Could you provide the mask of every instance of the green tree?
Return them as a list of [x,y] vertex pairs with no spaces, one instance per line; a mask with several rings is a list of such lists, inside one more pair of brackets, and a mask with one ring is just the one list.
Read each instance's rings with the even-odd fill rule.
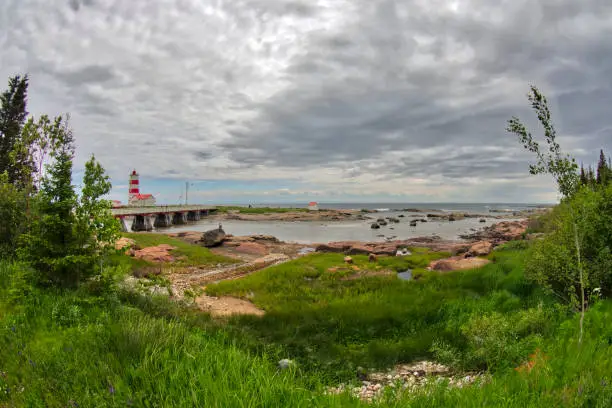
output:
[[592,167],[590,165],[587,174],[587,185],[591,187],[594,187],[596,183],[596,180],[594,171]]
[[8,182],[8,174],[5,172],[0,174],[0,258],[9,258],[13,257],[18,244],[19,237],[25,230],[27,224],[26,211],[24,211],[28,204],[28,197],[24,190],[20,190],[13,184]]
[[580,171],[580,184],[584,186],[587,185],[588,185],[588,180],[587,175],[585,171],[583,166],[581,164]]
[[103,198],[110,192],[112,187],[109,176],[105,174],[104,168],[96,160],[93,154],[90,159],[85,165],[85,170],[82,189],[78,208],[76,210],[79,244],[82,250],[87,250],[90,256],[95,257],[101,256],[107,250],[113,250],[113,244],[118,238],[120,234],[120,224],[113,216],[111,212],[112,205],[111,201]]
[[597,167],[597,172],[596,181],[598,185],[605,185],[609,183],[612,178],[611,175],[612,170],[608,166],[608,162],[602,148],[600,154],[599,161]]
[[22,127],[28,113],[26,110],[27,104],[28,75],[18,76],[10,77],[8,83],[9,88],[0,95],[0,173],[7,172],[9,176],[9,182],[14,183],[20,179],[20,175],[16,168],[12,166],[11,153],[13,152],[15,144],[20,138]]
[[[552,231],[543,239],[535,242],[526,264],[526,275],[549,289],[563,301],[580,310],[583,286],[586,300],[594,288],[600,288],[602,296],[612,296],[612,258],[609,253],[612,242],[612,205],[608,201],[612,196],[612,187],[605,190],[582,187],[571,200],[564,201],[556,208]],[[581,269],[582,271],[582,287],[581,284]]]
[[46,165],[46,171],[43,177],[40,192],[36,195],[33,221],[31,231],[22,236],[22,246],[19,250],[20,257],[38,269],[42,283],[65,286],[76,286],[99,271],[97,267],[104,253],[113,249],[113,244],[119,234],[119,225],[110,212],[111,203],[103,198],[111,189],[109,178],[102,167],[93,157],[86,163],[81,196],[77,196],[72,180],[72,174],[74,151],[74,140],[72,132],[66,121],[59,117],[40,128],[49,142],[51,163]]
[[[589,287],[589,277],[585,269],[584,246],[585,242],[592,232],[592,206],[588,199],[581,201],[590,205],[575,207],[573,198],[580,189],[580,177],[577,171],[578,167],[574,158],[562,152],[560,146],[556,140],[556,133],[546,98],[534,85],[527,97],[544,130],[544,139],[548,146],[547,150],[541,150],[539,144],[518,118],[513,116],[508,122],[507,131],[516,134],[524,148],[535,154],[538,162],[529,166],[530,174],[548,174],[553,177],[562,196],[562,204],[566,206],[566,217],[559,217],[557,232],[550,235],[536,246],[541,251],[534,251],[528,261],[527,269],[535,266],[535,272],[531,273],[532,278],[548,286],[557,294],[563,293],[568,294],[564,299],[581,310],[579,343],[582,341],[584,315],[586,306],[586,292]],[[583,187],[581,191],[592,191]],[[559,289],[555,283],[563,287]]]
[[547,150],[541,150],[539,144],[518,117],[512,117],[508,122],[506,130],[517,135],[521,144],[528,150],[536,155],[537,161],[529,166],[530,174],[550,174],[555,180],[559,191],[563,197],[569,197],[576,192],[579,185],[578,166],[574,158],[568,155],[562,153],[560,146],[556,140],[556,132],[551,117],[546,98],[535,86],[531,86],[531,92],[527,95],[533,109],[536,113],[539,121],[544,130],[544,139],[548,146]]
[[[36,216],[32,223],[31,232],[23,235],[23,248],[20,248],[20,255],[42,273],[41,280],[57,284],[65,284],[78,283],[83,270],[87,268],[83,263],[84,259],[75,254],[73,249],[76,245],[76,237],[74,231],[76,218],[73,210],[76,206],[77,198],[72,181],[72,162],[74,154],[74,141],[72,133],[66,123],[56,129],[57,133],[53,137],[57,142],[50,154],[54,161],[47,167],[47,175],[43,178],[41,190],[36,198]],[[56,122],[62,122],[62,118],[57,118]]]

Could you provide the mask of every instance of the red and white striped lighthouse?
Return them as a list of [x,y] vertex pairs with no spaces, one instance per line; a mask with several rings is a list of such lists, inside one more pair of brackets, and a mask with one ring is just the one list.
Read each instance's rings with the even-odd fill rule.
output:
[[129,191],[128,202],[132,201],[135,197],[139,195],[140,191],[139,190],[139,175],[136,171],[135,168],[130,175],[129,178]]

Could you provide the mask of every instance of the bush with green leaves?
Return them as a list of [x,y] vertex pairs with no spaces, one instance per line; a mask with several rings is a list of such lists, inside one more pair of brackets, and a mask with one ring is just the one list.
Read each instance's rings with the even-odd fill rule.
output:
[[9,183],[7,172],[0,174],[0,258],[9,258],[13,255],[18,244],[18,237],[26,228],[26,210],[28,203],[28,199],[27,195],[24,191],[19,189],[13,184]]
[[37,269],[43,282],[65,286],[75,286],[91,276],[102,273],[102,266],[98,263],[103,254],[113,250],[112,245],[119,235],[119,225],[110,212],[110,202],[101,198],[110,191],[111,186],[108,178],[100,164],[96,162],[94,156],[86,163],[83,188],[79,198],[76,193],[71,178],[72,168],[73,142],[69,131],[65,131],[58,136],[63,139],[58,150],[52,152],[54,160],[48,168],[48,174],[44,177],[41,190],[35,198],[36,210],[30,232],[22,236],[22,246],[18,251],[21,257]]
[[570,199],[560,204],[556,210],[552,221],[553,229],[544,239],[535,242],[528,256],[526,267],[527,276],[548,288],[560,299],[576,308],[580,308],[581,296],[581,269],[586,301],[596,287],[602,296],[612,296],[612,255],[610,249],[612,245],[612,185],[596,191],[584,186]]

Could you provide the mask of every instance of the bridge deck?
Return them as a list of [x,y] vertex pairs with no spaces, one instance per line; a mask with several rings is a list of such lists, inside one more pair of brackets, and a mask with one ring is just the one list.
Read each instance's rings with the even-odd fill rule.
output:
[[197,205],[162,205],[158,206],[112,208],[112,214],[116,217],[120,217],[142,215],[150,215],[168,213],[199,211],[215,211],[217,208],[213,206]]

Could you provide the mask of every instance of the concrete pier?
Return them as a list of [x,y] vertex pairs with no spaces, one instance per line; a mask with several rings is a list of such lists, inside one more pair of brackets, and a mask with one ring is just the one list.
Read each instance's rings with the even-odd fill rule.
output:
[[128,228],[128,223],[126,219],[122,217],[122,218],[119,219],[120,221],[121,228],[122,232],[129,232],[130,230],[129,226]]
[[151,217],[146,215],[135,215],[134,218],[131,229],[136,232],[141,231],[149,231],[153,230],[153,226],[151,222]]
[[[151,231],[153,227],[158,228],[168,227],[175,224],[180,225],[185,224],[189,221],[196,221],[200,220],[202,216],[206,216],[217,211],[215,207],[200,205],[165,205],[161,206],[127,206],[111,209],[112,215],[120,220],[123,231],[127,233],[130,229],[133,231]],[[133,218],[131,228],[128,227],[129,221]]]
[[191,211],[187,213],[187,220],[190,221],[199,221],[201,218],[201,211]]
[[175,225],[179,225],[186,224],[187,220],[187,213],[183,212],[175,212],[172,218],[172,223]]
[[172,225],[172,217],[167,213],[160,213],[155,216],[154,227],[157,228],[164,227],[168,227]]

